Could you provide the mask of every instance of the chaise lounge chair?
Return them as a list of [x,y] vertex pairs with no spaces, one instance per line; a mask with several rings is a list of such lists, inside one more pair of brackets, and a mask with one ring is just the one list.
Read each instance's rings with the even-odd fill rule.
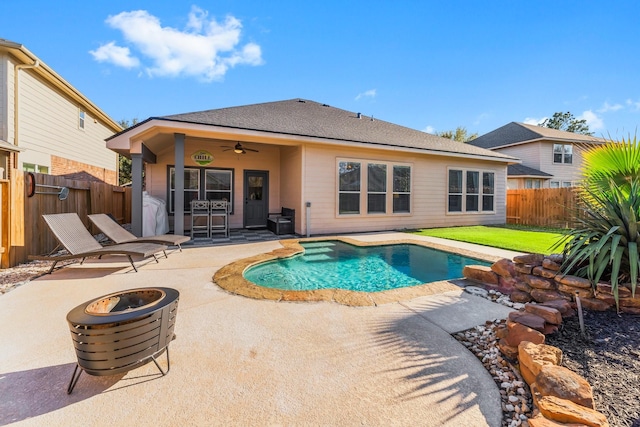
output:
[[177,246],[181,252],[182,250],[181,244],[191,240],[188,236],[168,234],[143,237],[138,237],[126,230],[110,217],[106,214],[94,214],[88,216],[92,223],[106,235],[111,240],[117,244],[134,242],[137,243],[154,243],[163,244],[169,246]]
[[163,252],[166,258],[166,245],[147,243],[130,243],[101,246],[86,228],[76,213],[64,213],[59,214],[42,215],[45,221],[62,247],[67,250],[68,255],[42,255],[28,256],[33,260],[40,260],[55,261],[48,272],[48,275],[53,271],[57,263],[65,260],[82,258],[81,264],[87,257],[101,257],[105,255],[126,255],[134,270],[138,271],[131,256],[139,256],[146,258],[153,256],[157,263],[156,253]]

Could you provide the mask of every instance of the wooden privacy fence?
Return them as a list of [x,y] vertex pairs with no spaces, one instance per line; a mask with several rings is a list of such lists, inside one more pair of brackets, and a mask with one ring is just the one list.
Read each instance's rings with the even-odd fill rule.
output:
[[[123,224],[131,221],[131,189],[111,185],[101,182],[94,182],[66,179],[65,177],[25,172],[13,169],[10,178],[7,182],[0,182],[2,202],[2,229],[0,236],[3,250],[2,257],[2,268],[13,266],[28,260],[28,255],[43,254],[52,251],[57,245],[57,241],[44,222],[42,215],[47,214],[76,212],[88,228],[88,214],[105,213],[110,214]],[[59,187],[66,187],[69,191],[66,200],[59,200]],[[98,230],[90,229],[95,234]]]
[[507,223],[524,225],[561,228],[569,228],[573,226],[572,213],[575,210],[577,201],[575,188],[556,188],[552,189],[529,189],[507,190]]

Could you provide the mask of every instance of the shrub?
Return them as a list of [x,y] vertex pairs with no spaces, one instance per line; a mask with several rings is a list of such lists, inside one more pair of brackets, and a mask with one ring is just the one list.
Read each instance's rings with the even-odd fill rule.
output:
[[563,265],[563,272],[589,278],[594,287],[601,279],[610,280],[617,307],[619,305],[618,284],[630,281],[634,297],[640,268],[638,248],[640,244],[639,228],[640,212],[640,150],[635,137],[620,142],[610,141],[606,144],[588,149],[583,154],[585,160],[583,174],[584,178],[579,194],[579,206],[574,215],[577,227],[567,233],[569,238],[564,249],[565,261]]

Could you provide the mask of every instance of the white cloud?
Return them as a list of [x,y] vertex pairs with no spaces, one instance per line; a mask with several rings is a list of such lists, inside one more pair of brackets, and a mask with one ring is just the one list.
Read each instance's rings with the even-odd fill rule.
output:
[[359,94],[358,94],[355,98],[356,101],[361,99],[362,98],[366,97],[370,98],[374,98],[377,94],[377,90],[375,89],[371,89]]
[[626,105],[630,107],[635,111],[640,111],[640,101],[632,101],[631,99],[627,99],[626,101]]
[[109,62],[125,68],[135,68],[139,66],[140,62],[138,58],[131,56],[130,48],[124,47],[116,46],[114,41],[101,46],[95,50],[89,51],[96,61],[101,62]]
[[539,119],[535,118],[528,117],[523,120],[523,123],[533,125],[539,125],[543,123],[548,117],[544,117]]
[[422,131],[431,134],[435,134],[435,128],[433,126],[429,125]]
[[[169,27],[163,27],[159,19],[144,10],[124,12],[107,18],[106,23],[114,29],[120,30],[126,42],[151,63],[144,69],[149,76],[194,76],[206,81],[221,79],[231,67],[243,64],[255,66],[263,64],[260,45],[251,42],[239,48],[242,25],[240,21],[232,16],[227,16],[223,22],[217,22],[214,18],[208,19],[208,12],[194,6],[189,14],[186,28],[182,31]],[[110,57],[104,60],[119,66],[124,66]],[[102,51],[108,44],[100,47],[95,52]],[[112,41],[112,48],[118,48]]]
[[586,110],[581,115],[576,118],[582,120],[584,119],[589,127],[590,131],[594,131],[604,129],[604,123],[602,119],[597,114],[590,110]]
[[614,111],[614,112],[624,108],[624,106],[620,104],[614,104],[612,105],[607,102],[605,102],[601,108],[597,110],[597,112],[602,113],[610,111]]

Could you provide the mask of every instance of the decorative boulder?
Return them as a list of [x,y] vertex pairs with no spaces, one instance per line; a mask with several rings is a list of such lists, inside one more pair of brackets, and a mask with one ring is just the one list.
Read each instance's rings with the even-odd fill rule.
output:
[[555,281],[543,278],[538,276],[532,275],[525,275],[523,280],[533,288],[547,290],[555,290],[557,287]]
[[590,385],[584,378],[563,366],[547,365],[542,367],[536,378],[536,382],[538,389],[542,395],[549,396],[554,396],[571,401],[585,407],[595,409],[592,389]]
[[518,346],[518,357],[522,371],[523,365],[531,374],[530,378],[525,378],[528,384],[532,384],[544,365],[560,365],[562,361],[562,351],[558,348],[541,343],[537,343],[526,341],[522,341]]
[[468,265],[463,268],[463,276],[468,279],[474,281],[481,283],[484,283],[492,285],[498,285],[498,278],[497,274],[492,271],[490,267],[486,266],[476,265]]
[[514,257],[513,260],[516,264],[530,264],[534,266],[542,265],[544,259],[544,255],[540,254],[527,254]]
[[554,308],[538,304],[525,304],[525,311],[539,316],[543,318],[547,322],[556,325],[562,324],[562,316],[559,310]]

